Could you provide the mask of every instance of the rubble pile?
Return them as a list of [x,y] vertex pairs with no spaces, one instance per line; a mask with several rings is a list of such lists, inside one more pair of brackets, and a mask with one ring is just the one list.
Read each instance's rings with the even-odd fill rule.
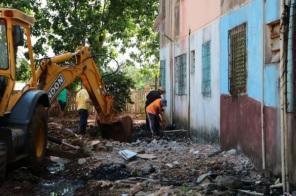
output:
[[[217,145],[196,144],[191,141],[184,130],[171,132],[158,139],[151,139],[141,126],[137,125],[136,131],[139,137],[131,143],[122,143],[115,141],[105,140],[98,136],[94,138],[87,134],[83,136],[74,132],[77,121],[67,121],[66,125],[62,122],[49,122],[49,135],[60,139],[69,145],[49,143],[50,155],[43,174],[30,178],[16,179],[10,174],[9,179],[11,194],[15,194],[17,190],[28,189],[30,186],[30,193],[37,195],[127,195],[222,195],[257,195],[272,194],[276,195],[280,193],[278,189],[271,189],[270,186],[276,179],[265,178],[257,171],[249,160],[241,153],[235,150],[221,151]],[[21,183],[28,184],[24,188]]]

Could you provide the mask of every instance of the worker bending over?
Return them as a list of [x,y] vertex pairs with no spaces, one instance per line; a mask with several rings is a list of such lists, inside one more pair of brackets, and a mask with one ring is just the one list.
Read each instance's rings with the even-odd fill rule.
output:
[[[146,97],[145,108],[145,112],[147,107],[147,106],[151,104],[154,101],[159,98],[162,98],[162,96],[165,92],[165,90],[161,87],[160,86],[158,90],[153,90],[148,93]],[[146,115],[146,127],[149,132],[150,128],[147,113]]]
[[158,136],[162,135],[160,133],[160,122],[163,120],[162,115],[163,111],[165,110],[162,108],[166,106],[166,100],[159,98],[158,98],[146,107],[146,111],[148,119],[150,130],[153,138],[156,134]]

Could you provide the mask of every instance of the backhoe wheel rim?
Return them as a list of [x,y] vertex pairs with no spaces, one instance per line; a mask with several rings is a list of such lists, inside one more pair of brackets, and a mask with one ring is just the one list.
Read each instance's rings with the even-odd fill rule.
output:
[[42,157],[44,150],[45,136],[44,131],[41,127],[37,129],[36,134],[36,144],[35,153],[37,158],[38,158]]

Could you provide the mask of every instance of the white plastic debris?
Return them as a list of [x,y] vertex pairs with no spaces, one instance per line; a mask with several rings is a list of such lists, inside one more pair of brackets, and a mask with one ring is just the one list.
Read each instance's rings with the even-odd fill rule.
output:
[[137,153],[129,150],[121,150],[123,151],[119,151],[119,153],[125,160],[129,160],[135,157],[136,155],[137,157]]

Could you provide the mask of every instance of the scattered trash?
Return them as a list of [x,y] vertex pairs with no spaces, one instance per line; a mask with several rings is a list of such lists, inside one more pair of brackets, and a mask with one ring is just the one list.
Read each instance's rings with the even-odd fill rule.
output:
[[136,157],[137,155],[137,153],[129,150],[121,150],[123,151],[119,151],[119,153],[124,159],[128,161],[128,160],[132,160],[131,159]]
[[30,172],[29,168],[24,168],[8,175],[8,180],[0,189],[2,195],[57,195],[61,194],[82,196],[87,195],[133,195],[137,196],[150,195],[254,195],[265,195],[268,191],[273,195],[282,195],[280,179],[276,181],[269,176],[263,175],[257,171],[252,163],[241,153],[236,150],[223,151],[216,145],[203,144],[195,143],[184,136],[188,133],[177,130],[169,132],[164,135],[171,136],[158,139],[153,139],[143,136],[147,133],[143,126],[139,126],[139,132],[143,132],[142,137],[133,139],[134,143],[124,143],[103,139],[99,134],[93,137],[88,134],[82,135],[75,135],[79,122],[79,115],[66,119],[50,119],[55,122],[49,124],[49,135],[73,146],[79,146],[80,150],[52,142],[48,142],[47,160],[44,165],[46,170],[36,176]]

